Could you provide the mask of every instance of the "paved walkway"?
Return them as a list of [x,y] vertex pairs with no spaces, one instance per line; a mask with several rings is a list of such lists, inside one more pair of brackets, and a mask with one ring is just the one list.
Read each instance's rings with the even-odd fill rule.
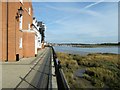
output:
[[[23,58],[19,60],[21,61],[13,62],[3,62],[2,65],[2,88],[35,88],[33,89],[43,88],[47,86],[49,86],[49,88],[57,88],[57,86],[56,77],[55,77],[52,75],[54,71],[54,69],[51,65],[50,67],[50,63],[54,63],[53,62],[51,58],[51,55],[53,54],[50,54],[51,52],[50,48],[47,48],[40,50],[37,57]],[[50,86],[47,80],[49,80],[48,79],[52,81],[50,81],[52,86]],[[51,76],[51,80],[50,78]]]

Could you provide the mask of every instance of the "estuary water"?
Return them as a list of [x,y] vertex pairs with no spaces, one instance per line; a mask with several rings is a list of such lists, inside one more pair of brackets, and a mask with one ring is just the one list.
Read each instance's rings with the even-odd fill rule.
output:
[[117,46],[113,46],[109,47],[111,46],[107,47],[109,46],[104,47],[100,47],[90,48],[84,48],[78,47],[64,46],[54,46],[55,51],[58,52],[62,52],[74,54],[86,55],[90,53],[109,53],[120,54],[120,47],[118,48]]

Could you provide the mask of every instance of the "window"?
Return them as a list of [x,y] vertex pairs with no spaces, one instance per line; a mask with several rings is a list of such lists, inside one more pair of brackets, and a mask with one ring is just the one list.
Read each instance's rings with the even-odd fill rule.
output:
[[23,16],[21,16],[19,22],[19,29],[22,30],[22,26],[23,20]]
[[29,6],[28,12],[30,16],[31,13],[31,8]]
[[28,30],[30,30],[31,29],[30,24],[29,22],[28,26]]
[[23,0],[18,0],[22,3],[23,3]]
[[20,38],[19,44],[19,48],[22,48],[22,38]]

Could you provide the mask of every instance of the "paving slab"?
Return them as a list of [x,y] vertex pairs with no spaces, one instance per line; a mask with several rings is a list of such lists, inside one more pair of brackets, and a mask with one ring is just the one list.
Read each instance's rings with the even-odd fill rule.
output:
[[[47,80],[49,73],[48,74],[49,70],[49,68],[52,68],[51,69],[52,73],[51,78],[52,76],[51,80],[53,81],[50,81],[52,86],[50,87],[58,89],[57,88],[57,82],[56,78],[53,74],[54,74],[53,72],[55,72],[55,68],[53,66],[53,57],[51,61],[52,64],[51,67],[50,66],[49,63],[51,63],[47,61],[47,59],[50,59],[50,48],[46,48],[41,50],[38,53],[37,57],[23,58],[16,62],[2,62],[2,88],[16,88],[17,86],[18,90],[20,89],[18,88],[34,88],[32,89],[38,88],[44,86],[44,87],[48,84],[43,84],[47,82],[46,80]],[[44,78],[42,79],[41,79],[41,75]],[[41,80],[43,81],[41,83],[40,79]],[[38,84],[42,83],[41,84],[41,85]],[[46,53],[48,54],[45,54]]]
[[[15,88],[17,84],[21,81],[21,78],[19,77],[24,77],[31,69],[31,68],[34,64],[36,60],[37,62],[37,58],[38,58],[42,55],[41,54],[45,52],[46,49],[47,51],[47,48],[44,49],[39,51],[38,53],[38,57],[33,57],[27,58],[23,58],[16,62],[2,62],[2,88]],[[29,81],[31,77],[31,79],[35,76],[31,76],[30,78],[29,76]]]

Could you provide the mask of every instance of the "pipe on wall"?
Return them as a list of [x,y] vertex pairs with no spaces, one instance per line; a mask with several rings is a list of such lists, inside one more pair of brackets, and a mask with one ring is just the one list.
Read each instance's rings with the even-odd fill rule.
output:
[[6,10],[6,45],[7,43],[6,48],[6,60],[5,60],[7,63],[8,59],[8,0],[7,0],[6,5],[7,3]]

